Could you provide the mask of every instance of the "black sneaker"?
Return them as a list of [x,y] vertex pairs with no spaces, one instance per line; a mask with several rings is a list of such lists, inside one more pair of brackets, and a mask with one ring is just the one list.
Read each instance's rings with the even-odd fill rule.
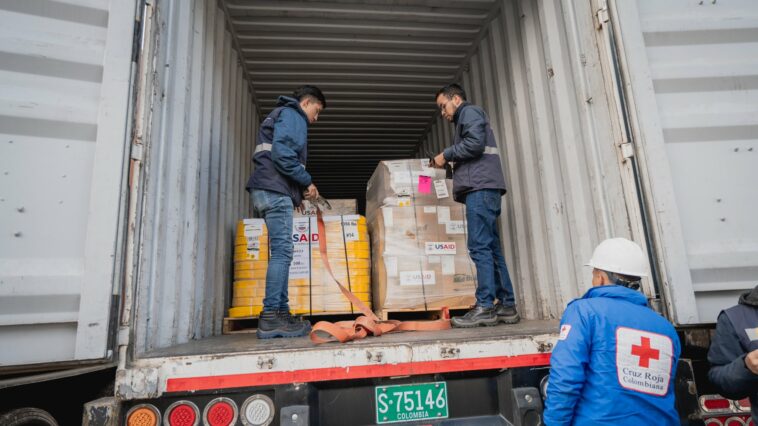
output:
[[470,328],[480,326],[480,325],[491,326],[497,325],[499,320],[497,315],[496,315],[494,307],[487,308],[479,306],[476,306],[462,316],[451,318],[451,323],[453,327],[462,328]]
[[291,321],[286,317],[275,311],[263,311],[259,317],[258,328],[256,333],[258,338],[263,339],[267,339],[281,337],[300,337],[305,336],[311,331],[310,323],[295,320]]
[[515,307],[506,307],[501,304],[495,304],[495,312],[498,318],[499,322],[502,322],[506,324],[515,324],[520,321],[520,317]]

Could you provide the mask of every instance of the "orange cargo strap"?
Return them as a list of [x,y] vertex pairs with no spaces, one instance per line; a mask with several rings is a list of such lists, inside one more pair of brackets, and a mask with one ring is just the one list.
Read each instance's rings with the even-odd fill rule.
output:
[[320,321],[314,325],[310,334],[310,340],[316,344],[338,341],[342,343],[366,337],[370,335],[377,336],[391,332],[408,331],[426,331],[451,329],[449,311],[446,307],[442,309],[442,318],[434,321],[407,321],[403,322],[395,320],[382,321],[360,300],[337,280],[333,273],[328,260],[325,227],[321,210],[317,207],[316,211],[318,227],[320,256],[325,267],[344,295],[363,314],[354,321],[342,321],[334,323],[326,321]]

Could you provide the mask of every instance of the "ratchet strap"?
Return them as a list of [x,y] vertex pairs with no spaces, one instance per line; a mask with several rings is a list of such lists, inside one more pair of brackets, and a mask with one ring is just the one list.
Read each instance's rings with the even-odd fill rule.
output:
[[339,282],[334,275],[330,266],[328,258],[325,226],[321,209],[317,207],[317,221],[318,225],[320,257],[326,269],[345,297],[363,314],[353,321],[344,321],[336,322],[320,321],[313,326],[310,335],[311,342],[318,344],[336,341],[343,343],[353,340],[360,339],[370,336],[380,336],[385,333],[404,331],[424,331],[443,330],[451,328],[449,311],[447,307],[442,307],[442,319],[430,321],[403,321],[393,320],[383,321],[378,318],[365,303],[360,300],[348,289]]

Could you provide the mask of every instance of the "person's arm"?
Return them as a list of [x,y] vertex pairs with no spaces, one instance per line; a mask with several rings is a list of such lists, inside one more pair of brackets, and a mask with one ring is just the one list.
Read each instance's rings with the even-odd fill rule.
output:
[[479,110],[470,107],[462,111],[460,119],[461,131],[461,141],[447,148],[443,152],[443,156],[446,161],[466,161],[476,159],[482,156],[485,150],[487,134],[486,130],[487,126],[486,116]]
[[298,117],[298,113],[290,109],[284,109],[280,114],[274,126],[274,132],[271,153],[273,162],[276,170],[283,175],[294,181],[304,188],[312,184],[312,178],[303,165],[299,160],[299,153],[304,147],[298,136],[298,134],[304,124],[298,123],[302,118]]
[[571,303],[565,311],[561,323],[561,333],[558,341],[552,352],[550,362],[551,367],[549,376],[547,389],[546,408],[544,412],[544,418],[546,426],[571,425],[575,414],[575,410],[583,389],[586,378],[586,370],[590,357],[592,337],[592,328],[590,320],[582,315],[576,303]]
[[746,365],[746,354],[739,342],[739,337],[727,315],[723,312],[718,316],[716,331],[711,342],[708,354],[708,360],[711,365],[708,375],[709,379],[715,386],[718,392],[723,396],[730,399],[741,399],[747,397],[758,388],[758,375],[754,374]]

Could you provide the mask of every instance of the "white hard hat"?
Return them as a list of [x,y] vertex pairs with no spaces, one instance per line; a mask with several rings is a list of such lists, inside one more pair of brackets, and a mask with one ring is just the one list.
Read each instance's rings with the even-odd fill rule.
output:
[[648,261],[643,251],[639,245],[625,238],[611,238],[603,241],[595,248],[592,257],[586,265],[601,270],[629,276],[644,277],[648,275]]

